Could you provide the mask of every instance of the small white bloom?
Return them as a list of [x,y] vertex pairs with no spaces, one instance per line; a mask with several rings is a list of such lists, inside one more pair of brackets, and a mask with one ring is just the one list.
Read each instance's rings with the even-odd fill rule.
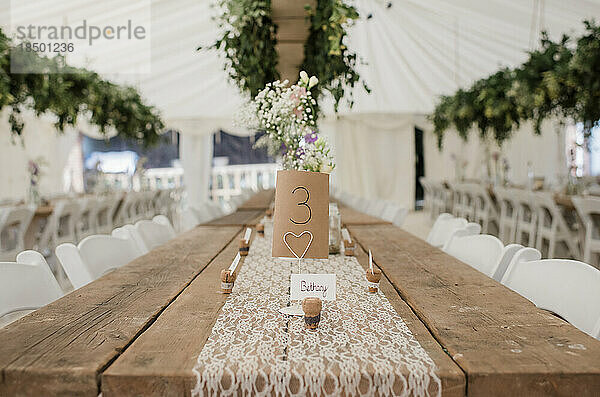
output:
[[309,79],[308,75],[305,71],[301,71],[300,73],[300,77],[301,81],[305,84],[307,84],[309,83]]
[[318,82],[318,78],[316,76],[312,76],[309,81],[308,88],[309,89],[310,89],[315,86]]

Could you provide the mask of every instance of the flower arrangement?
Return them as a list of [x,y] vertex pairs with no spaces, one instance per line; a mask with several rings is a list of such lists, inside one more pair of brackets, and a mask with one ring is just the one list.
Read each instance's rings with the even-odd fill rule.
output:
[[238,122],[246,127],[264,131],[264,135],[256,142],[255,146],[267,148],[269,154],[275,157],[281,157],[284,169],[318,172],[331,172],[335,166],[329,145],[326,140],[318,135],[316,108],[316,100],[312,97],[311,90],[319,82],[316,76],[309,77],[306,72],[302,71],[298,82],[290,86],[287,80],[268,83],[264,89],[257,94],[244,110]]
[[29,201],[34,204],[39,204],[41,201],[41,197],[39,191],[39,186],[40,180],[43,175],[42,169],[46,164],[45,160],[41,157],[33,160],[28,161],[29,187]]

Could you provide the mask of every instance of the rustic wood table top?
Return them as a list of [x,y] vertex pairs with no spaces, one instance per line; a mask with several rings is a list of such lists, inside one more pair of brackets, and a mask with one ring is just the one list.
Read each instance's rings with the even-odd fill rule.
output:
[[389,224],[391,223],[380,218],[369,215],[356,210],[350,207],[339,205],[339,209],[343,225],[364,225],[385,224]]
[[553,395],[570,396],[597,395],[600,388],[600,342],[547,311],[536,308],[531,302],[492,279],[407,232],[392,226],[349,226],[350,232],[365,249],[371,249],[377,263],[399,293],[466,375],[468,395],[503,396],[532,396]]
[[238,210],[266,210],[274,199],[275,191],[274,189],[266,189],[268,190],[263,190],[257,193],[245,202],[238,207]]
[[239,210],[223,217],[211,221],[205,224],[208,225],[216,225],[223,226],[227,225],[232,226],[252,226],[260,222],[265,214],[265,210]]
[[[117,270],[0,330],[0,396],[61,396],[66,395],[97,396],[101,391],[104,397],[121,396],[170,396],[189,395],[196,379],[192,369],[227,298],[219,292],[219,272],[231,263],[238,250],[238,241],[252,212],[244,210],[236,226],[218,225],[197,227]],[[536,307],[527,300],[470,267],[397,227],[353,210],[342,209],[342,217],[357,245],[357,259],[365,269],[368,261],[363,249],[372,249],[377,264],[385,273],[380,288],[436,365],[444,396],[545,395],[596,395],[600,387],[600,343],[557,317]]]

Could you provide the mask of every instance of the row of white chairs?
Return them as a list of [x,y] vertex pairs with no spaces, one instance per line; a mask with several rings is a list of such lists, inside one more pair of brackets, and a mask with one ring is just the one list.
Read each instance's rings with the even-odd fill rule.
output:
[[[122,266],[175,237],[175,230],[166,216],[158,215],[152,220],[142,220],[113,230],[111,235],[93,235],[84,238],[77,246],[71,243],[63,243],[56,248],[56,255],[71,284],[77,289]],[[0,327],[63,296],[63,292],[43,255],[36,251],[28,250],[18,254],[15,262],[0,262]]]
[[338,190],[332,187],[330,193],[332,196],[344,205],[370,215],[387,221],[399,227],[403,225],[409,210],[389,200],[377,199],[368,199],[351,194],[347,192],[338,192]]
[[506,244],[515,243],[534,247],[549,258],[555,257],[559,243],[563,245],[568,256],[579,259],[585,262],[600,265],[600,197],[588,196],[570,196],[581,223],[568,221],[565,212],[555,201],[554,193],[546,191],[531,191],[515,188],[494,188],[495,204],[486,188],[479,184],[469,183],[448,184],[449,189],[441,182],[433,182],[421,177],[425,193],[425,206],[434,217],[446,211],[478,223],[482,226],[482,232],[495,234]]
[[233,197],[229,201],[222,204],[212,200],[207,200],[202,203],[194,205],[189,203],[186,209],[183,210],[182,217],[182,230],[189,230],[198,225],[203,223],[207,223],[213,220],[235,212],[239,206],[249,199],[249,198],[257,192],[251,189],[244,189],[241,194]]
[[[41,230],[36,231],[36,242],[34,248],[47,256],[60,244],[67,242],[75,243],[93,234],[106,234],[111,232],[115,227],[134,222],[161,214],[174,219],[174,214],[180,199],[180,192],[174,189],[157,191],[129,192],[123,196],[115,194],[97,197],[89,196],[78,198],[63,198],[54,203],[52,212],[46,220]],[[22,205],[0,208],[0,260],[5,261],[15,260],[17,254],[25,249],[25,235],[32,221],[36,208]]]
[[175,230],[166,216],[158,215],[151,220],[141,220],[133,224],[128,224],[113,230],[111,235],[94,235],[86,237],[77,245],[70,243],[61,244],[56,249],[56,255],[72,285],[76,289],[121,266],[163,244],[176,236]]
[[553,312],[584,332],[600,340],[600,270],[586,263],[574,260],[562,259],[549,259],[541,260],[540,250],[512,243],[505,246],[501,240],[492,235],[475,233],[476,227],[466,231],[467,221],[463,218],[454,218],[451,214],[443,213],[436,220],[428,238],[429,243],[442,243],[445,235],[446,240],[443,245],[444,251],[515,291],[531,301],[538,307]]

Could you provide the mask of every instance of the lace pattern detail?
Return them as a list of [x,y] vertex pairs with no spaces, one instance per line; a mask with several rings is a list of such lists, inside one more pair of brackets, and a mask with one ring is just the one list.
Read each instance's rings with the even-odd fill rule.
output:
[[291,271],[298,272],[298,262],[271,257],[271,224],[265,224],[265,238],[255,238],[238,276],[232,293],[225,303],[193,370],[198,380],[191,394],[195,396],[232,395],[314,395],[364,395],[441,396],[441,385],[434,363],[389,302],[383,293],[368,294],[365,272],[355,258],[335,255],[326,260],[307,259],[302,262],[302,272],[317,273],[335,273],[337,277],[337,301],[323,303],[320,326],[315,332],[305,330],[303,318],[283,316],[278,309],[289,304],[289,279]]

